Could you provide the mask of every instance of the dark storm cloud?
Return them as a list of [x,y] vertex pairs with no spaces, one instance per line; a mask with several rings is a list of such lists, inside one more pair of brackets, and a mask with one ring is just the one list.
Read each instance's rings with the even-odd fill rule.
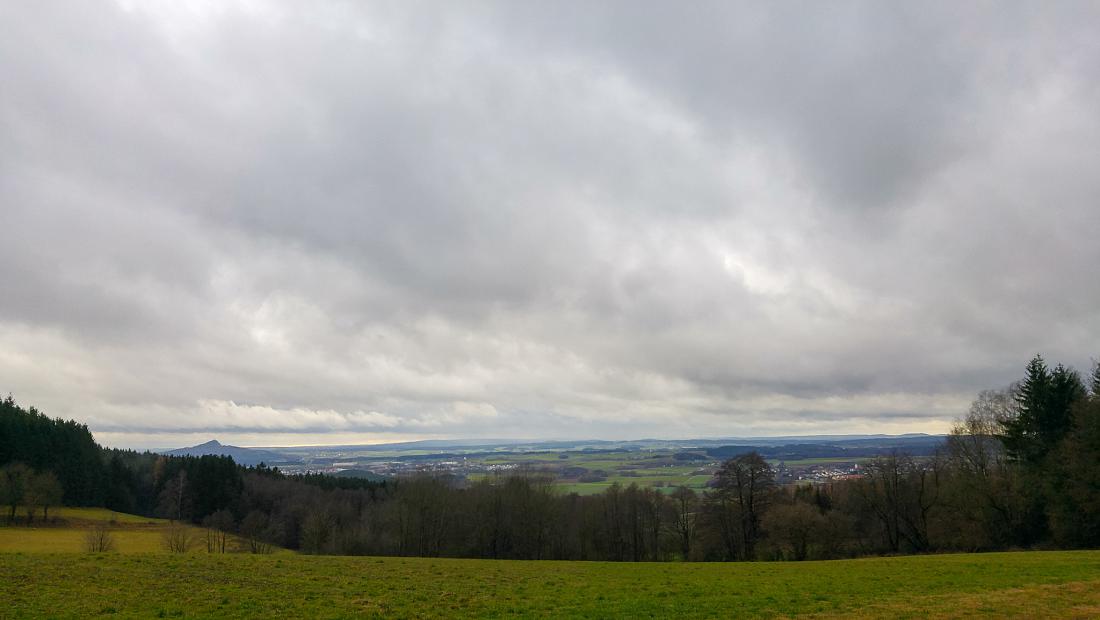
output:
[[403,3],[40,3],[0,7],[0,214],[5,235],[0,250],[0,376],[6,389],[54,414],[81,417],[110,441],[167,443],[209,431],[266,444],[404,436],[621,436],[941,430],[977,390],[1008,383],[1036,350],[1083,368],[1100,349],[1100,288],[1090,284],[1098,257],[1100,47],[1092,33],[1100,12],[1088,4],[957,5],[668,3],[414,5]]

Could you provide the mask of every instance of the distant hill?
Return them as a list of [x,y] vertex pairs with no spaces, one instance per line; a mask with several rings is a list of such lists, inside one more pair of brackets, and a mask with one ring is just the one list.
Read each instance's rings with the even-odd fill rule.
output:
[[593,453],[644,450],[706,451],[710,456],[728,457],[756,450],[764,454],[786,459],[840,456],[862,457],[886,454],[894,450],[915,455],[929,455],[946,440],[944,435],[911,434],[885,435],[881,434],[702,438],[686,439],[590,440],[549,440],[545,441],[486,439],[427,440],[380,444],[320,445],[279,447],[267,448],[287,456],[300,458],[313,463],[341,461],[334,453],[394,453],[394,457],[377,455],[359,457],[366,459],[431,459],[462,456],[471,457],[491,453],[501,455],[549,451],[579,451]]
[[880,456],[895,452],[918,456],[932,455],[943,446],[945,440],[944,436],[917,434],[909,434],[898,436],[858,436],[854,438],[842,438],[833,440],[785,444],[781,445],[757,444],[728,445],[705,449],[709,456],[725,459],[756,451],[766,459],[795,460],[813,458],[860,458]]
[[198,456],[209,455],[230,456],[238,465],[253,466],[261,463],[270,464],[297,462],[298,459],[270,450],[246,448],[221,444],[215,439],[202,444],[167,451],[163,454],[174,456]]
[[946,436],[920,433],[907,433],[900,435],[868,434],[838,435],[791,435],[748,437],[734,436],[720,436],[720,438],[615,440],[568,440],[482,439],[426,440],[391,443],[274,446],[269,449],[287,455],[315,454],[319,452],[439,452],[468,453],[472,450],[514,450],[522,452],[572,450],[600,451],[685,449],[700,449],[733,445],[768,446],[782,446],[796,444],[854,445],[895,447],[921,446],[942,443]]
[[488,448],[500,446],[508,446],[529,445],[535,443],[529,440],[485,439],[455,439],[453,440],[421,440],[391,443],[369,444],[349,444],[277,447],[273,449],[283,450],[290,452],[311,452],[320,450],[331,451],[366,450],[375,451],[404,451],[467,448]]

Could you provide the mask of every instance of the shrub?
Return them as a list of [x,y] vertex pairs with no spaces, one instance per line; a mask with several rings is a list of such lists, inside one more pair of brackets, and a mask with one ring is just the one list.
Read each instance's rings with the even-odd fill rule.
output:
[[162,543],[165,549],[174,553],[185,553],[191,549],[195,542],[192,530],[186,525],[180,522],[172,522],[167,526],[162,534]]
[[99,524],[87,531],[84,536],[85,550],[91,553],[98,553],[115,551],[115,543],[113,535],[110,529],[106,525]]

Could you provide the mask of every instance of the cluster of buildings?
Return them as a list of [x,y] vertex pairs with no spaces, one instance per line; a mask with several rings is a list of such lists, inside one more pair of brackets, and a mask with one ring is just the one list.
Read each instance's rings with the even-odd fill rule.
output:
[[781,462],[776,468],[776,476],[777,482],[791,484],[803,482],[816,483],[824,483],[862,477],[863,473],[859,462],[839,462],[805,465],[796,465],[790,466]]

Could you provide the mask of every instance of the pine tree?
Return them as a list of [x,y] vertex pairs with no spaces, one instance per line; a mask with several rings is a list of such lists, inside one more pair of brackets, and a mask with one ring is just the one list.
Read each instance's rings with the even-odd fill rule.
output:
[[1073,423],[1072,411],[1075,404],[1087,396],[1084,384],[1078,372],[1059,363],[1051,372],[1041,356],[1037,355],[1028,364],[1025,378],[1021,383],[1017,394],[1018,414],[1016,418],[1005,422],[1004,444],[1010,456],[1037,467],[1049,453],[1056,448],[1071,430]]
[[1018,460],[1033,461],[1038,455],[1038,431],[1050,389],[1051,375],[1041,355],[1036,355],[1027,365],[1025,380],[1020,383],[1016,396],[1018,407],[1018,415],[1013,419],[1005,421],[1003,442],[1010,456]]
[[1095,490],[1100,487],[1100,399],[1095,388],[1096,372],[1093,372],[1093,398],[1075,406],[1075,427],[1060,446],[1054,464],[1056,474],[1049,508],[1053,537],[1060,545],[1091,548],[1100,547],[1100,495]]
[[1073,407],[1088,396],[1085,387],[1078,371],[1059,364],[1051,374],[1051,382],[1039,429],[1044,454],[1052,450],[1071,432],[1073,424]]
[[1093,372],[1091,376],[1091,395],[1094,400],[1100,399],[1100,362],[1097,362],[1094,366]]

